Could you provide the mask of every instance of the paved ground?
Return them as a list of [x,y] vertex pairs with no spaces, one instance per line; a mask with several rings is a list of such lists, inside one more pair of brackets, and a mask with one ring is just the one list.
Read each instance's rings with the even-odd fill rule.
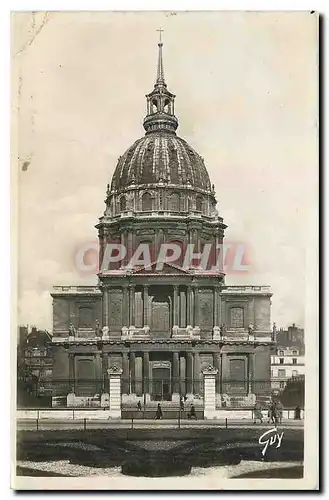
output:
[[[132,429],[147,429],[152,428],[156,429],[169,428],[177,429],[178,427],[183,428],[226,428],[226,423],[222,420],[200,420],[196,421],[182,420],[180,422],[173,420],[133,420],[133,422],[130,420],[91,420],[87,419],[83,420],[62,419],[58,420],[52,419],[42,419],[38,420],[30,419],[17,419],[17,430],[40,430],[63,429]],[[261,423],[254,424],[252,420],[228,420],[227,424],[227,428],[249,428],[270,429],[274,425],[266,423],[260,424]],[[285,420],[278,426],[281,428],[303,428],[305,423],[301,420]]]

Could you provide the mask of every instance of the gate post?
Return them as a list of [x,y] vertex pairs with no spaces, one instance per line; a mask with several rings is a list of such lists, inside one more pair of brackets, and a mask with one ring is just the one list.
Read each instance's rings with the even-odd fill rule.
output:
[[121,418],[121,375],[123,370],[116,365],[112,365],[107,371],[109,376],[109,392],[110,418]]
[[202,371],[204,378],[204,419],[210,419],[215,418],[216,414],[216,376],[219,371],[210,365]]

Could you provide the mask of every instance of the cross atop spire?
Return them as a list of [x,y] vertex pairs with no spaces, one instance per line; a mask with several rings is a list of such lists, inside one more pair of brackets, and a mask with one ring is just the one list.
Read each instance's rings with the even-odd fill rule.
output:
[[163,65],[162,50],[163,43],[162,42],[162,32],[165,31],[161,28],[160,28],[156,31],[159,32],[159,41],[158,45],[159,49],[158,60],[157,75],[156,84],[165,84],[164,73]]
[[161,28],[160,28],[156,31],[159,32],[159,43],[162,43],[162,38],[161,34],[165,31]]

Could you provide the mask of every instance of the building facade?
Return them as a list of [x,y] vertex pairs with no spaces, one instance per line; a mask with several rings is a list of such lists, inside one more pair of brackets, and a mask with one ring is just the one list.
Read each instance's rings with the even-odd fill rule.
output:
[[227,286],[220,257],[226,225],[216,210],[216,196],[202,157],[185,141],[176,134],[178,120],[175,114],[175,95],[168,90],[164,76],[162,57],[162,43],[159,43],[157,75],[153,90],[146,96],[147,113],[143,123],[145,135],[136,141],[119,159],[111,183],[107,187],[104,213],[97,224],[99,243],[99,270],[97,287],[62,286],[53,288],[53,405],[108,405],[109,384],[107,370],[116,365],[122,372],[122,405],[136,404],[140,399],[147,405],[158,401],[177,404],[182,397],[202,406],[203,394],[202,370],[210,365],[216,369],[216,402],[218,406],[250,405],[270,392],[270,358],[275,339],[270,320],[271,292],[268,286]]
[[273,389],[282,391],[290,380],[305,376],[305,356],[304,333],[303,329],[297,328],[295,324],[289,326],[287,330],[280,329],[277,333],[276,338],[277,342],[276,351],[271,357],[271,385]]

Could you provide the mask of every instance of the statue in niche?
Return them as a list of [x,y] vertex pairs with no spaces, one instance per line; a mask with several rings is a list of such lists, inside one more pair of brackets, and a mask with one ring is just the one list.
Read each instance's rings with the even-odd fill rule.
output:
[[101,331],[100,324],[98,319],[96,319],[95,326],[95,336],[97,337],[101,336]]
[[256,339],[255,329],[253,324],[251,322],[248,327],[248,336],[250,336],[254,335],[254,339]]
[[75,326],[71,323],[69,326],[69,336],[71,337],[75,337],[76,335],[76,330]]
[[104,326],[102,329],[102,336],[104,337],[108,337],[109,335],[109,328],[108,326]]

